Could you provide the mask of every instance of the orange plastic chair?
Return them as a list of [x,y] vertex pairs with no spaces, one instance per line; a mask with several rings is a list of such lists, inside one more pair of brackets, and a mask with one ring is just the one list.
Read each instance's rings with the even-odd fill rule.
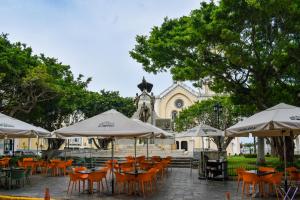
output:
[[288,173],[289,179],[290,182],[297,181],[298,178],[297,177],[295,171],[296,173],[298,169],[297,168],[292,166],[293,167],[290,167],[286,168],[286,172]]
[[6,157],[1,159],[0,160],[0,166],[3,167],[9,167],[9,162],[11,158]]
[[139,163],[143,162],[144,160],[145,162],[145,156],[140,156],[136,158],[136,162]]
[[108,186],[107,177],[107,173],[109,169],[106,167],[104,167],[100,169],[99,172],[103,172],[105,174],[104,179],[106,183],[107,190],[109,190]]
[[249,195],[250,195],[250,186],[251,184],[253,188],[253,192],[251,193],[255,194],[256,190],[256,186],[260,184],[260,180],[258,176],[256,174],[244,172],[243,175],[242,193],[242,197],[244,197],[245,187],[246,189],[246,194]]
[[87,168],[85,167],[76,167],[74,168],[73,169],[73,173],[76,174],[77,178],[79,181],[79,192],[80,190],[80,182],[83,182],[83,190],[85,190],[85,183],[87,179],[88,181],[88,174],[81,174],[77,172],[87,170]]
[[271,167],[260,167],[259,166],[258,171],[263,172],[275,172],[276,171],[275,168]]
[[148,170],[148,172],[150,175],[152,179],[152,182],[153,190],[156,190],[157,186],[157,177],[158,169],[154,168],[152,168]]
[[23,158],[23,162],[26,161],[24,162],[29,161],[29,162],[33,161],[33,158]]
[[283,172],[278,172],[274,174],[270,177],[271,178],[266,179],[269,184],[269,192],[271,192],[273,187],[275,190],[275,194],[276,192],[277,199],[279,199],[279,193],[283,199],[284,195],[280,189],[279,186],[280,186],[282,182]]
[[237,179],[237,191],[238,193],[240,182],[244,181],[243,180],[243,173],[246,171],[245,168],[241,167],[236,169]]
[[129,162],[125,163],[119,164],[119,168],[121,171],[122,172],[129,172],[134,170],[133,163],[132,162]]
[[51,175],[54,176],[55,174],[55,164],[53,163],[46,163],[45,175],[47,175],[49,171],[50,169],[51,171]]
[[92,172],[92,173],[88,175],[88,179],[90,188],[89,189],[90,193],[93,193],[93,184],[96,183],[97,183],[97,187],[100,194],[101,189],[100,191],[100,183],[102,187],[102,192],[104,189],[103,183],[102,181],[106,175],[106,174],[107,173],[98,171],[96,172]]
[[[70,176],[67,192],[68,195],[70,187],[71,186],[71,195],[74,187],[75,184],[75,191],[76,189],[77,183],[79,183],[79,193],[80,191],[80,179],[81,181],[79,174],[73,173],[69,173],[69,178]],[[85,185],[83,185],[83,190],[85,190]],[[86,177],[87,179],[87,174]],[[72,184],[72,186],[70,185]]]
[[109,160],[105,162],[106,167],[110,170],[112,169],[112,162],[114,165],[113,164],[115,170],[116,168],[118,171],[119,167],[117,163],[119,162],[116,160]]
[[123,191],[125,191],[126,185],[128,182],[128,177],[130,176],[127,176],[118,172],[115,172],[116,182],[116,187],[117,185],[116,189],[117,189],[120,195],[121,191],[121,187],[123,186]]
[[294,182],[298,183],[300,180],[300,173],[295,171],[291,171],[293,172],[289,173],[289,176],[290,182]]
[[152,165],[149,163],[145,162],[141,162],[139,165],[140,169],[145,170],[149,170],[150,169]]
[[152,177],[151,175],[153,174],[146,172],[148,173],[143,174],[139,174],[137,178],[139,183],[139,187],[141,191],[140,191],[142,194],[144,198],[145,196],[148,192],[152,192],[153,191],[152,187],[153,189],[152,182]]
[[16,161],[18,162],[18,166],[20,167],[24,167],[23,162],[20,160]]
[[136,159],[132,156],[129,156],[125,157],[126,161],[129,162],[134,162],[135,160]]
[[62,173],[65,177],[66,173],[67,163],[62,161],[63,162],[58,163],[56,167],[57,167],[58,173],[58,175],[62,175]]
[[161,161],[161,157],[159,156],[152,156],[151,159],[153,162],[160,162]]

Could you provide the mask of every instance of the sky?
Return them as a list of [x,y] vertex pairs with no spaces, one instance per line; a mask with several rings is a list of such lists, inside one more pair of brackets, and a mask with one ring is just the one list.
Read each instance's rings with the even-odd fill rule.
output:
[[92,81],[89,86],[89,90],[96,91],[104,90],[119,91],[122,96],[135,96],[135,93],[139,91],[136,85],[141,82],[143,76],[145,76],[146,80],[154,84],[153,89],[154,94],[157,95],[173,83],[170,73],[164,73],[155,75],[147,73],[142,69],[142,65],[138,63],[130,57],[129,51],[134,48],[136,35],[145,34],[149,34],[152,27],[161,25],[165,17],[174,18],[189,14],[191,10],[199,8],[201,0],[28,0],[24,1],[16,0],[1,0],[0,9],[0,32],[9,34],[9,39],[14,42],[19,41],[32,47],[35,54],[43,53],[49,57],[54,57],[64,64],[70,65],[71,69],[75,76],[82,74],[86,77],[92,77]]

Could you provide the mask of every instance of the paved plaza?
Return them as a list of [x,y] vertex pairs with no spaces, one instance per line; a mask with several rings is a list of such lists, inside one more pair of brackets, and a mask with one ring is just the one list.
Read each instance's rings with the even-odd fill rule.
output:
[[[49,177],[38,175],[32,176],[30,185],[26,184],[24,188],[20,188],[11,190],[0,189],[0,193],[3,194],[26,196],[43,197],[45,188],[49,187],[51,197],[55,199],[67,200],[72,199],[76,200],[78,199],[82,200],[89,199],[122,200],[136,199],[171,200],[194,200],[225,199],[225,192],[231,192],[231,199],[242,199],[241,195],[241,191],[237,195],[236,188],[236,181],[213,181],[199,180],[195,169],[190,175],[190,169],[173,169],[172,172],[170,170],[167,178],[165,178],[163,182],[160,182],[158,191],[153,194],[146,196],[146,198],[135,196],[131,196],[123,194],[111,196],[103,194],[95,194],[91,195],[87,194],[79,194],[78,191],[73,191],[72,196],[66,194],[67,186],[69,180],[68,176],[64,177]],[[252,199],[249,197],[244,197],[244,199]]]

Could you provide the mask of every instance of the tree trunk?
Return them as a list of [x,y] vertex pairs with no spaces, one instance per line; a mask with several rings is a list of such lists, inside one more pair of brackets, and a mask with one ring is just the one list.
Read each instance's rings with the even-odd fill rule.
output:
[[[288,163],[291,162],[293,162],[294,158],[294,149],[295,145],[294,144],[293,137],[291,136],[287,136],[285,137],[286,151],[286,158]],[[279,155],[280,161],[284,162],[284,148],[283,137],[273,137],[272,139],[274,143],[274,146],[278,155]]]
[[92,138],[92,140],[97,149],[101,149],[100,145],[98,145],[95,139],[96,138]]
[[257,146],[258,144],[257,153],[257,164],[260,165],[264,164],[265,163],[265,159],[264,144],[264,138],[262,137],[257,137]]
[[253,137],[253,142],[254,154],[256,154],[257,153],[256,148],[256,137]]

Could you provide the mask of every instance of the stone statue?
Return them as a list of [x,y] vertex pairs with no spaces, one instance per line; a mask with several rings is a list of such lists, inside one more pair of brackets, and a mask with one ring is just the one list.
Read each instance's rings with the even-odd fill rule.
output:
[[139,97],[138,93],[136,93],[136,97],[135,97],[134,101],[136,108],[137,110],[138,108],[138,104],[140,99],[140,95]]
[[150,110],[146,105],[144,101],[143,104],[140,110],[139,116],[139,120],[144,121],[142,122],[147,122],[150,116]]

